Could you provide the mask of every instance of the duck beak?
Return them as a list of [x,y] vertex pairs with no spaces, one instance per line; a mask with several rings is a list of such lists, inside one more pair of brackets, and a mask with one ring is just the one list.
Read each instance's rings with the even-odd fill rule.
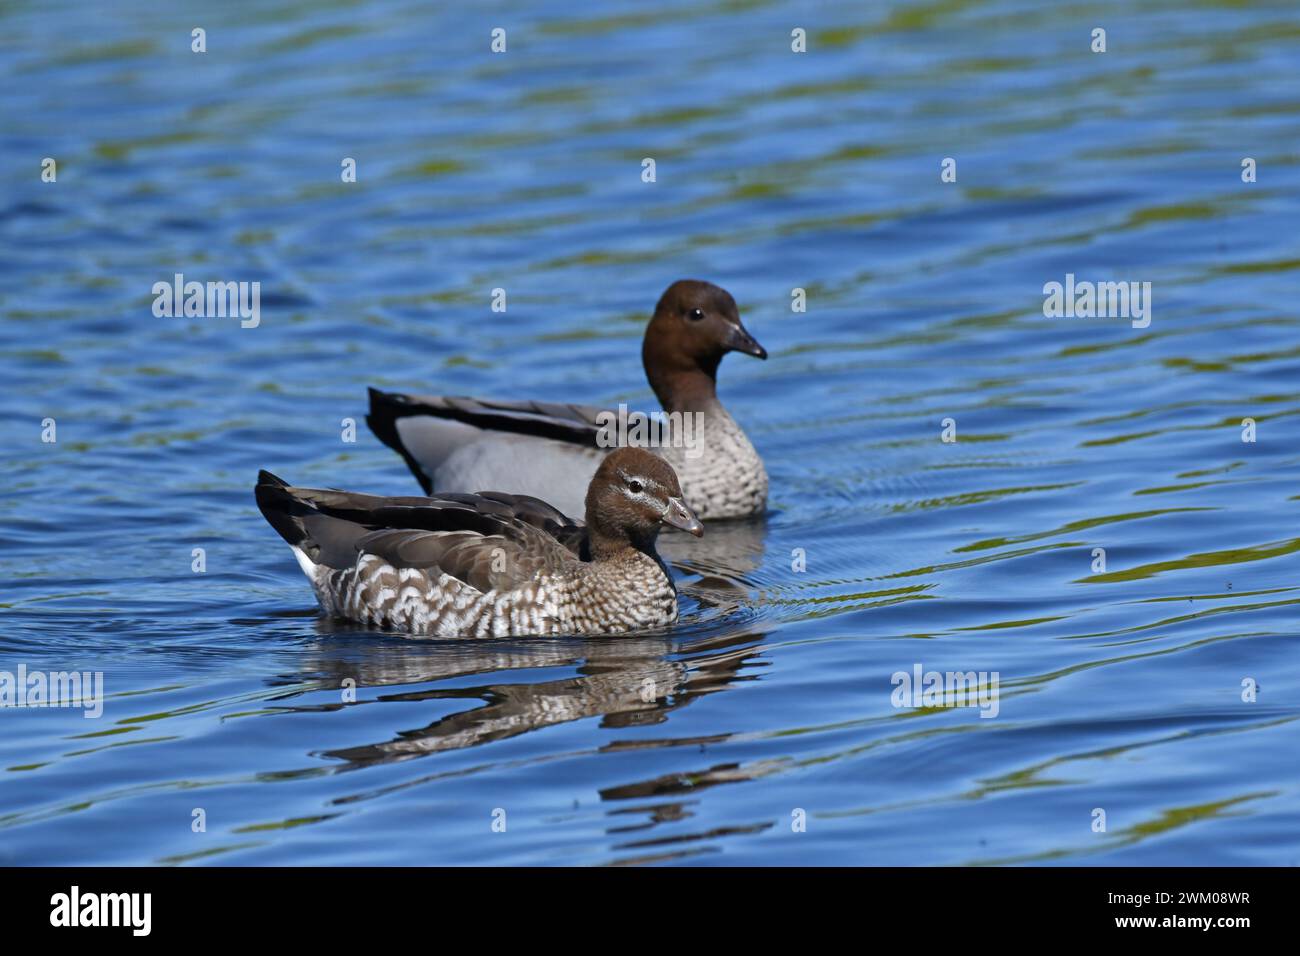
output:
[[726,343],[728,350],[736,351],[765,360],[768,356],[767,352],[742,325],[738,324],[729,336]]
[[697,537],[701,537],[704,532],[703,525],[693,512],[680,498],[670,497],[666,508],[661,518],[662,522],[687,532]]

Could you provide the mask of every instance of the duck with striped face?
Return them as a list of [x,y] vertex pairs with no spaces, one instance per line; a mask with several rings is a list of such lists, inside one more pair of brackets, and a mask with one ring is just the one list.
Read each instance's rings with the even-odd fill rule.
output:
[[607,635],[642,631],[673,624],[679,615],[674,577],[654,548],[662,524],[702,536],[703,526],[685,501],[674,469],[662,458],[639,447],[622,447],[608,454],[587,491],[586,526],[537,498],[498,492],[446,493],[431,498],[383,497],[335,490],[299,488],[262,471],[255,492],[258,505],[270,524],[291,545],[324,610],[332,616],[420,635],[471,637],[577,634]]

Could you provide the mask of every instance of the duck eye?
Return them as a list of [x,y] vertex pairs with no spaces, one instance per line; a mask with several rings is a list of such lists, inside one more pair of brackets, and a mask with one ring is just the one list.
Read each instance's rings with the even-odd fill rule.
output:
[[687,314],[689,319],[693,321],[698,321],[704,319],[704,312],[698,308],[693,308]]
[[634,493],[640,493],[645,489],[641,482],[631,478],[628,483],[629,489]]

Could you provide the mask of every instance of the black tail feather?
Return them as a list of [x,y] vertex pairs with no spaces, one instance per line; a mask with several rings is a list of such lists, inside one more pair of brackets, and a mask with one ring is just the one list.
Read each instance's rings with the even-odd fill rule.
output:
[[307,551],[310,547],[308,532],[301,519],[307,514],[314,513],[312,508],[293,495],[287,483],[263,469],[259,474],[255,494],[258,506],[265,518],[284,540],[293,546],[300,547]]

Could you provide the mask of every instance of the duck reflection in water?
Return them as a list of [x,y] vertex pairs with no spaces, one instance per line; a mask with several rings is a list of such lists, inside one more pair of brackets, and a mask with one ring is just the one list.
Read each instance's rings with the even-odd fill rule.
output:
[[601,717],[601,727],[614,728],[657,724],[701,695],[718,692],[745,678],[741,671],[760,664],[762,634],[749,631],[710,635],[684,641],[665,636],[540,640],[527,643],[503,640],[406,642],[398,646],[370,644],[364,657],[332,653],[346,648],[335,640],[320,643],[310,679],[338,688],[350,679],[360,688],[412,686],[473,675],[561,667],[576,668],[578,675],[549,681],[487,683],[475,686],[431,687],[380,694],[362,702],[293,707],[300,711],[335,711],[365,703],[473,700],[475,706],[444,716],[417,730],[405,730],[391,740],[322,752],[322,756],[344,761],[348,770],[471,747],[586,718]]

